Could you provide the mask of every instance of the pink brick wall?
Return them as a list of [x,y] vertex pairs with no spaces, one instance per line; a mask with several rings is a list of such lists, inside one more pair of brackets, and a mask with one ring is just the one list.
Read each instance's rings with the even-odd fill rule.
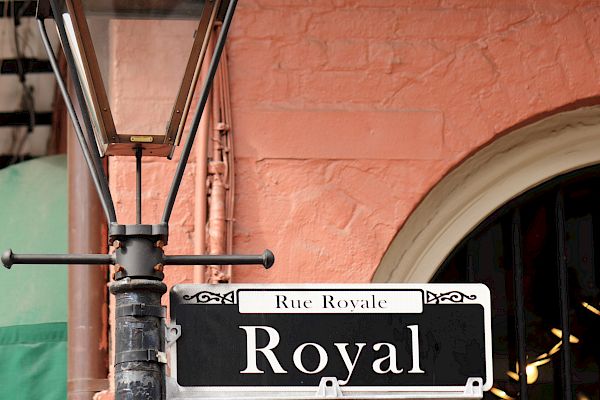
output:
[[[599,94],[600,38],[600,4],[596,1],[317,0],[240,0],[229,43],[237,175],[235,251],[255,253],[269,246],[278,257],[275,267],[267,272],[249,266],[234,269],[235,282],[368,282],[392,238],[415,206],[439,179],[468,155],[513,126],[534,117]],[[170,76],[169,56],[154,67],[131,69],[125,62],[161,50],[156,43],[181,37],[181,30],[144,26],[142,40],[132,31],[115,26],[112,50],[111,87],[119,129],[143,131],[163,128],[165,123],[156,116],[171,108],[169,91],[153,90],[148,97],[138,96],[157,75],[166,80]],[[170,253],[193,252],[195,186],[193,178],[195,164],[192,159],[172,220]],[[174,164],[162,159],[145,163],[144,219],[148,222],[158,221]],[[120,217],[126,222],[133,222],[133,161],[117,158],[111,161],[111,181]],[[192,281],[192,269],[170,268],[168,283]],[[138,39],[145,43],[142,51],[133,46]],[[169,55],[181,50],[169,43]]]
[[[599,94],[600,40],[600,5],[599,1],[534,0],[240,0],[229,42],[237,176],[235,251],[252,254],[268,247],[276,253],[277,263],[269,272],[253,267],[237,267],[232,278],[237,282],[369,282],[385,250],[412,210],[441,177],[474,151],[515,126],[555,110],[595,103]],[[160,24],[144,22],[126,26],[118,22],[112,26],[110,82],[113,110],[119,131],[145,133],[163,130],[177,86],[172,61],[187,51],[181,43],[189,39],[189,25]],[[192,253],[194,247],[194,217],[196,163],[192,156],[173,215],[168,253]],[[144,162],[144,223],[159,221],[175,162],[155,159]],[[126,158],[113,158],[110,164],[110,180],[121,222],[134,223],[134,162]],[[168,268],[168,284],[193,281],[192,268]],[[149,64],[154,54],[163,56],[157,64]]]

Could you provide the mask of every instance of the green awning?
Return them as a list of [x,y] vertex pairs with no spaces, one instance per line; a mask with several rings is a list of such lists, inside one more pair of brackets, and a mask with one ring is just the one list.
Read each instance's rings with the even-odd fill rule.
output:
[[37,399],[52,400],[64,400],[66,396],[67,334],[67,325],[64,321],[59,323],[49,323],[0,327],[0,399],[27,400]]
[[[0,267],[0,399],[47,400],[66,399],[67,347],[67,271],[65,266],[39,266],[15,265],[10,271]],[[0,170],[0,252],[11,247],[17,253],[64,253],[67,249],[67,177],[65,156],[50,156],[28,161]]]

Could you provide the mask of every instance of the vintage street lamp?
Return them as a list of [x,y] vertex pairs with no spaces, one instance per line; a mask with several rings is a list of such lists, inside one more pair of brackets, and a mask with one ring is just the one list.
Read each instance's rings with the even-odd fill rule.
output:
[[[14,254],[10,249],[1,256],[6,269],[15,264],[80,264],[115,265],[115,280],[109,288],[116,297],[115,399],[165,399],[165,310],[159,301],[165,290],[163,268],[167,265],[220,265],[261,264],[267,269],[274,263],[274,256],[268,249],[261,255],[165,255],[163,248],[168,242],[170,217],[223,48],[238,0],[90,0],[85,2],[86,13],[102,15],[108,13],[117,18],[156,18],[163,15],[174,19],[196,14],[198,21],[191,50],[165,132],[121,133],[116,129],[84,10],[84,4],[79,0],[39,0],[37,7],[37,22],[61,92],[108,222],[109,232],[108,242],[116,250],[111,254]],[[216,20],[222,23],[200,92],[200,96],[166,201],[162,219],[158,224],[141,224],[141,161],[143,156],[163,156],[171,158],[183,135],[185,123],[202,66],[206,63],[210,38]],[[106,176],[100,158],[111,155],[135,156],[136,160],[136,224],[126,225],[118,223]],[[45,25],[46,18],[54,20],[73,82],[73,89],[79,108],[78,113],[61,76]]]

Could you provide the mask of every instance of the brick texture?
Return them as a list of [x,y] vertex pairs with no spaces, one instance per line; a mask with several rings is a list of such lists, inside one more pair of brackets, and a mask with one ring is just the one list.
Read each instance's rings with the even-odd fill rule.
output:
[[[240,0],[228,45],[235,141],[237,146],[235,252],[257,253],[267,246],[275,252],[278,261],[269,272],[252,267],[237,267],[232,278],[238,282],[368,282],[390,242],[411,211],[442,176],[476,150],[521,122],[599,94],[600,42],[600,8],[597,1],[498,0],[494,1],[440,0]],[[173,75],[169,62],[185,50],[177,46],[183,34],[180,29],[140,24],[130,27],[116,25],[111,46],[110,86],[119,130],[144,132],[163,128],[171,106],[171,90],[166,85]],[[193,159],[175,207],[168,253],[192,252],[194,227],[193,220],[195,193]],[[146,163],[144,205],[144,219],[149,222],[158,221],[175,163],[154,159]],[[125,222],[133,221],[134,170],[132,160],[115,157],[110,164],[111,183],[120,216]],[[167,283],[192,281],[192,270],[169,269]],[[152,61],[152,54],[161,54],[167,45],[168,56]],[[125,61],[144,61],[134,70]],[[165,84],[149,90],[150,81]]]
[[[237,152],[236,251],[254,252],[271,246],[279,257],[275,268],[268,272],[246,267],[235,270],[236,281],[368,281],[392,237],[418,202],[443,175],[465,157],[506,130],[531,117],[598,94],[598,73],[600,58],[599,8],[595,2],[493,1],[325,0],[241,0],[228,43]],[[180,69],[187,49],[191,24],[137,22],[112,24],[110,86],[117,125],[122,132],[150,132],[162,130],[171,106]],[[195,194],[193,159],[175,208],[169,252],[192,252],[193,222]],[[158,221],[175,163],[162,160],[145,162],[144,220]],[[133,222],[133,160],[117,158],[111,160],[111,182],[121,220]],[[192,273],[180,268],[168,275],[173,282],[190,281]],[[165,59],[151,64],[156,53],[163,54]]]

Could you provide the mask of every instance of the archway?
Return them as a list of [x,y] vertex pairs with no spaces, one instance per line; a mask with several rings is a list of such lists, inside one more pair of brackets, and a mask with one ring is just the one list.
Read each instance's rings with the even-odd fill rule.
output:
[[[600,260],[597,255],[600,231],[600,164],[563,174],[533,188],[502,206],[465,237],[445,260],[431,281],[437,283],[479,282],[487,285],[491,292],[494,380],[493,394],[484,398],[517,398],[534,400],[597,399],[600,395],[599,387],[600,349],[597,338],[600,327]],[[527,385],[521,386],[516,366],[520,360],[526,365]],[[519,394],[526,390],[528,395]]]
[[373,277],[373,282],[428,282],[449,254],[467,234],[502,205],[528,190],[559,175],[600,162],[600,107],[594,106],[557,114],[507,134],[491,143],[473,155],[441,180],[414,211],[391,243]]

